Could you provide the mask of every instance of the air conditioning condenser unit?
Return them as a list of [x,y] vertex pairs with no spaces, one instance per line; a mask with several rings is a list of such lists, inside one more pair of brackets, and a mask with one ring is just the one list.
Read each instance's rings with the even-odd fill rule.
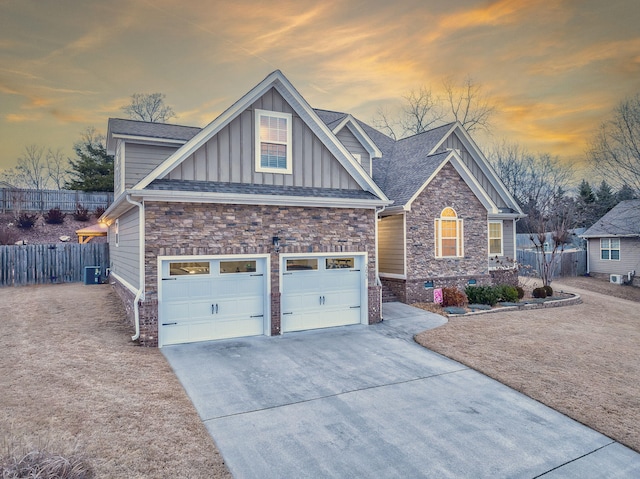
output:
[[611,274],[610,277],[610,283],[621,285],[623,284],[623,275],[617,274]]

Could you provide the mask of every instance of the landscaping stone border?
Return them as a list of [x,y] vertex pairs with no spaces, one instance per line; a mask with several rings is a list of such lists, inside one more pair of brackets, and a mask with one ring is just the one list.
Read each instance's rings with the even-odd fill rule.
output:
[[508,311],[527,310],[561,307],[581,304],[582,300],[579,294],[575,293],[564,293],[567,294],[571,294],[571,297],[565,298],[531,302],[524,301],[513,306],[505,306],[488,310],[481,310],[469,312],[462,314],[447,314],[447,317],[453,318],[458,317],[463,317]]

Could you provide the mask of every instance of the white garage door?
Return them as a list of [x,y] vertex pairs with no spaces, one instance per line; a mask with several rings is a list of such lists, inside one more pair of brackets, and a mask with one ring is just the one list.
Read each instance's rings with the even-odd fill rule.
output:
[[166,345],[264,334],[265,329],[266,263],[264,258],[196,259],[188,259],[166,260],[162,262],[162,273],[159,340],[161,346]]
[[291,258],[283,258],[282,271],[281,320],[283,332],[296,331],[345,325],[357,324],[361,322],[363,312],[361,308],[364,271],[364,256],[326,256]]

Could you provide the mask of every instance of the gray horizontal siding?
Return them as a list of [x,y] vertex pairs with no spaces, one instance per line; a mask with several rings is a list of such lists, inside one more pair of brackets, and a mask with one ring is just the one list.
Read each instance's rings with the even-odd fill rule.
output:
[[127,143],[125,147],[125,188],[130,188],[139,182],[178,149],[173,147]]
[[404,215],[395,215],[382,218],[378,225],[379,270],[381,274],[405,275],[404,265],[405,263],[405,252],[404,247],[405,243],[404,232]]
[[138,208],[133,208],[119,217],[119,243],[116,247],[115,240],[115,222],[110,225],[108,237],[109,241],[110,258],[111,270],[132,285],[137,288],[139,287],[139,214]]
[[[308,127],[276,90],[272,89],[234,119],[204,145],[186,159],[164,178],[172,179],[293,186],[342,189],[361,189],[358,184]],[[292,114],[292,174],[282,174],[255,172],[255,124],[254,109],[268,110]]]
[[630,271],[636,270],[636,275],[640,275],[640,238],[620,238],[620,260],[602,260],[600,250],[600,238],[589,238],[589,271],[594,273],[617,274],[621,274],[625,275]]

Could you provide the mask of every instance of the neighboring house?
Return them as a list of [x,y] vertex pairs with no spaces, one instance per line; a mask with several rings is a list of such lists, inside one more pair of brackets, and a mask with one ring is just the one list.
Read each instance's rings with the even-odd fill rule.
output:
[[[630,277],[635,276],[640,269],[640,199],[622,201],[607,213],[581,235],[587,242],[587,270],[590,275],[610,278],[613,275],[619,275],[612,279],[617,281],[628,281]],[[640,284],[638,279],[634,279],[634,285]]]
[[523,215],[461,124],[455,123],[397,142],[347,114],[311,108],[280,71],[275,71],[237,101],[204,129],[117,119],[109,120],[107,143],[109,153],[115,155],[115,201],[101,218],[109,224],[111,280],[135,316],[136,339],[151,346],[253,335],[275,335],[292,331],[381,321],[382,282],[403,301],[432,300],[433,287],[490,282],[492,268],[515,270],[515,220]]

